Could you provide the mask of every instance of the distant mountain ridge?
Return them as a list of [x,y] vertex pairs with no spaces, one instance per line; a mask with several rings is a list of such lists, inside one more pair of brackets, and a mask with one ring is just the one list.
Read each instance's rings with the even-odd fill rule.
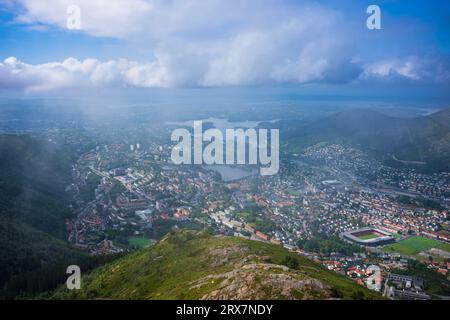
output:
[[307,123],[295,121],[281,121],[282,138],[287,140],[288,150],[299,152],[306,147],[321,142],[340,143],[359,148],[377,157],[382,160],[395,165],[395,159],[411,162],[425,162],[427,171],[450,171],[450,107],[431,115],[410,119],[394,118],[375,111],[364,109],[348,110],[334,114],[318,121]]

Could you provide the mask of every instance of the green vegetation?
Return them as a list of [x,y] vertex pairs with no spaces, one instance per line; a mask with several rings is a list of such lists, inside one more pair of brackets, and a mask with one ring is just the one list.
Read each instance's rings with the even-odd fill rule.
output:
[[400,239],[402,236],[401,234],[394,232],[396,233],[392,232],[387,232],[388,234],[396,238],[396,239]]
[[301,194],[299,191],[290,189],[286,191],[288,192],[287,193],[290,195],[296,196],[300,196]]
[[[196,299],[204,297],[237,297],[238,292],[233,285],[244,286],[242,281],[246,281],[246,291],[239,297],[244,298],[278,299],[295,298],[323,299],[334,298],[351,299],[356,297],[362,299],[381,299],[380,295],[356,284],[350,279],[327,270],[323,267],[280,246],[234,237],[215,236],[202,232],[183,230],[172,232],[155,245],[148,247],[101,267],[84,277],[82,290],[76,291],[69,291],[62,287],[53,295],[54,299]],[[289,293],[282,290],[290,285],[294,286]],[[307,286],[301,286],[303,280],[307,281]],[[280,276],[284,281],[278,281]]]
[[428,250],[432,248],[436,248],[448,251],[449,246],[436,240],[431,239],[420,236],[414,236],[385,247],[385,251],[396,252],[400,254],[412,256],[424,251]]
[[421,277],[424,279],[425,288],[426,292],[430,294],[435,295],[450,296],[450,281],[444,276],[440,274],[433,270],[428,269],[424,264],[417,261],[412,260],[409,264],[407,270],[393,270],[394,273],[416,276]]
[[445,209],[437,202],[429,199],[419,198],[414,198],[406,196],[400,195],[397,199],[400,203],[412,205],[419,207],[420,207],[441,211]]
[[439,243],[441,244],[436,247],[436,248],[444,251],[450,252],[450,244],[448,243]]
[[373,239],[378,238],[378,236],[374,234],[367,234],[369,235],[364,235],[359,237],[359,239],[364,240],[369,240]]
[[315,252],[323,254],[328,255],[332,253],[338,253],[346,255],[351,255],[354,253],[361,252],[362,248],[358,245],[349,243],[342,240],[339,237],[327,238],[319,236],[315,236],[314,238],[310,239],[302,239],[297,242],[298,246],[308,252]]
[[[448,134],[450,130],[450,107],[428,116],[412,119],[402,119],[390,117],[375,111],[364,109],[347,110],[332,115],[327,118],[307,123],[299,121],[286,121],[282,123],[282,133],[286,143],[281,148],[291,153],[300,153],[306,148],[313,145],[325,143],[337,143],[360,148],[391,166],[412,168],[422,171],[429,172],[450,171],[450,146]],[[397,161],[392,157],[393,153],[398,159],[409,160],[407,161]],[[426,165],[414,164],[416,162],[424,162]],[[436,206],[432,202],[429,206]]]
[[244,212],[237,213],[236,216],[241,218],[247,223],[257,230],[262,232],[267,233],[274,230],[276,226],[273,221],[268,218],[263,214],[261,214],[261,207],[255,203],[244,208]]
[[102,177],[99,176],[93,173],[90,173],[86,179],[85,184],[81,189],[80,187],[80,197],[87,202],[91,201],[95,199],[95,190],[99,184],[101,180]]
[[140,236],[142,237],[130,237],[128,240],[129,244],[134,247],[139,248],[143,248],[147,246],[151,245],[155,242],[154,241],[146,237]]
[[67,265],[76,264],[86,271],[112,259],[93,258],[82,252],[75,249],[65,242],[65,219],[70,217],[69,202],[64,191],[65,187],[70,181],[71,166],[74,156],[70,149],[26,136],[8,135],[0,135],[0,298],[11,299],[21,297],[30,297],[36,294],[53,290],[57,286],[65,281]]
[[110,198],[110,199],[115,201],[116,197],[122,193],[122,192],[126,191],[126,188],[120,183],[116,183],[112,188],[108,194],[108,195]]

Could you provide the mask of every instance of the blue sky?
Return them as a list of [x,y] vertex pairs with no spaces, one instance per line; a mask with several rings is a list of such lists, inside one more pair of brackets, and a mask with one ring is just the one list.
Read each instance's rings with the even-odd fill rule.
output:
[[[90,90],[98,88],[127,88],[242,87],[263,88],[267,86],[298,88],[300,92],[347,94],[362,92],[375,95],[397,94],[407,96],[409,90],[434,97],[441,97],[444,103],[448,102],[448,88],[450,81],[450,1],[365,1],[357,0],[341,1],[247,0],[242,1],[208,0],[96,0],[5,0],[0,6],[0,93],[5,94],[31,95],[71,90]],[[382,13],[382,30],[368,30],[366,26],[366,8],[371,4],[379,5]],[[67,8],[71,4],[77,4],[81,11],[81,30],[75,31],[66,28]]]

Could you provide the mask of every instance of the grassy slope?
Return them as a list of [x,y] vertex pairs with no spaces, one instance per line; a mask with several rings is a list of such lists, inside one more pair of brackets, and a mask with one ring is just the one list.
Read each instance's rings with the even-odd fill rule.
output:
[[[294,292],[295,298],[304,298],[306,293],[311,298],[328,298],[335,297],[347,299],[363,298],[370,299],[382,298],[378,294],[371,292],[348,279],[324,268],[279,246],[232,237],[212,236],[202,232],[184,231],[179,231],[165,237],[158,243],[100,268],[83,278],[81,291],[69,291],[61,289],[55,293],[54,299],[95,299],[99,298],[114,299],[199,299],[206,294],[220,288],[222,278],[204,282],[208,276],[222,274],[238,269],[240,271],[244,269],[238,262],[245,261],[244,265],[255,263],[267,263],[280,265],[289,256],[297,260],[299,265],[296,269],[267,271],[267,275],[275,273],[283,273],[288,274],[297,280],[314,278],[331,287],[327,295],[322,292]],[[264,288],[264,294],[261,298],[276,299],[282,299],[287,297],[273,291],[269,288]],[[194,290],[193,284],[204,283]],[[253,285],[258,285],[258,279]]]
[[74,249],[65,242],[65,226],[64,221],[70,214],[65,197],[64,188],[70,178],[72,156],[71,151],[49,143],[26,136],[10,135],[0,135],[0,297],[13,298],[23,295],[29,295],[47,290],[53,290],[65,276],[65,269],[67,264],[75,262],[81,264],[90,259],[87,255]]
[[132,237],[128,238],[128,241],[131,246],[139,248],[143,248],[147,246],[152,244],[153,242],[152,240],[148,238],[143,236],[138,236],[140,237]]

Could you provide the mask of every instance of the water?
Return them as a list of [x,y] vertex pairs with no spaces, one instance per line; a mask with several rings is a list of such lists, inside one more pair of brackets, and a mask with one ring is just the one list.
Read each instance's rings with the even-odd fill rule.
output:
[[243,179],[244,178],[255,175],[258,171],[255,169],[248,169],[248,170],[236,167],[229,166],[225,165],[214,165],[210,166],[205,166],[204,168],[208,170],[212,170],[218,172],[221,176],[222,180],[225,182],[231,182]]
[[[277,119],[269,121],[251,121],[231,122],[227,119],[215,118],[211,117],[209,118],[197,120],[203,122],[203,124],[212,123],[214,127],[221,131],[225,131],[226,129],[245,128],[256,128],[260,123],[267,122],[274,123],[282,119]],[[173,122],[166,122],[167,125],[188,126],[193,127],[194,121],[190,120],[189,121]]]

